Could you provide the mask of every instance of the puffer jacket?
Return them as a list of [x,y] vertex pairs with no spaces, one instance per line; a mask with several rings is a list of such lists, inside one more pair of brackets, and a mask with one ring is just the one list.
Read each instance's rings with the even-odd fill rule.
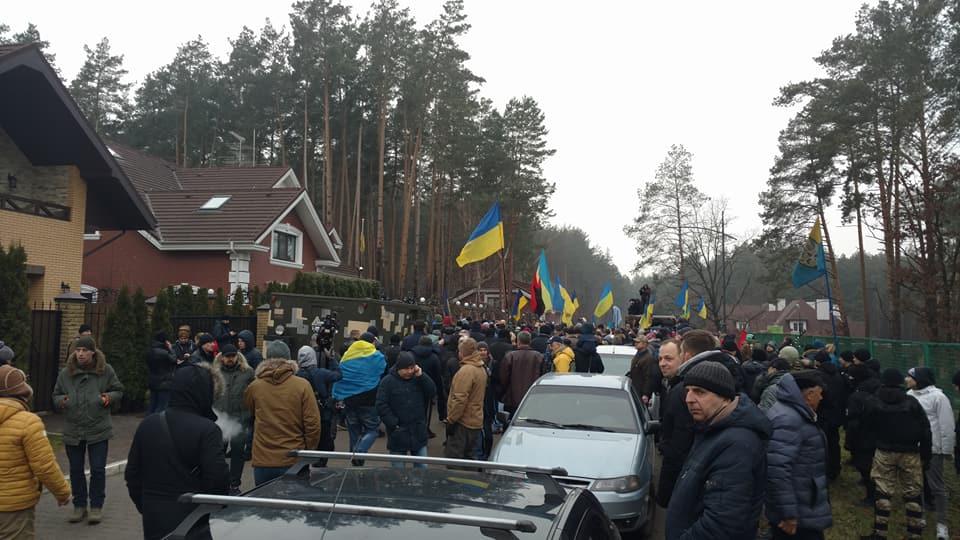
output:
[[447,420],[451,423],[459,423],[470,429],[481,429],[483,425],[483,408],[487,382],[487,375],[483,357],[479,351],[472,355],[460,360],[460,367],[452,380],[447,403]]
[[522,348],[509,352],[499,366],[499,380],[505,391],[502,400],[506,408],[516,408],[526,393],[536,380],[541,376],[543,363],[543,355],[531,348]]
[[383,379],[378,388],[376,403],[377,411],[384,424],[387,435],[387,447],[389,451],[413,452],[425,447],[428,441],[428,434],[426,414],[427,406],[436,394],[436,388],[432,379],[422,372],[420,376],[409,379],[402,379],[394,366]]
[[553,360],[554,372],[559,373],[569,373],[573,371],[575,367],[574,362],[574,352],[569,346],[565,346],[554,356]]
[[298,367],[296,361],[280,359],[267,359],[255,371],[255,380],[248,386],[244,396],[244,403],[254,417],[253,467],[288,467],[298,459],[287,455],[290,450],[316,449],[320,438],[321,416],[313,390],[309,382],[295,375]]
[[222,376],[224,383],[224,390],[214,404],[214,408],[239,421],[244,427],[248,426],[252,419],[252,415],[244,403],[244,394],[248,386],[254,379],[254,369],[250,367],[243,353],[238,353],[237,358],[237,363],[230,368],[222,363],[222,355],[218,354],[211,368]]
[[741,394],[729,415],[707,426],[697,425],[694,444],[680,474],[667,510],[665,538],[669,540],[752,540],[756,537],[766,481],[766,442],[770,436],[770,422],[745,394]]
[[779,381],[786,375],[790,373],[787,371],[779,371],[766,378],[764,382],[765,386],[759,395],[761,395],[758,406],[761,410],[766,411],[770,409],[777,402],[778,388]]
[[[106,361],[105,355],[99,349],[94,352],[93,364],[85,369],[78,364],[76,352],[70,355],[65,366],[59,373],[53,392],[53,403],[55,410],[63,412],[66,417],[62,442],[67,445],[78,445],[81,440],[91,444],[112,438],[111,407],[119,405],[123,395],[123,387],[114,370]],[[100,394],[108,394],[111,406],[104,407]]]
[[931,436],[931,448],[932,454],[938,454],[949,455],[953,453],[955,446],[955,422],[954,415],[949,398],[938,388],[932,385],[921,389],[908,390],[907,394],[914,397],[921,405],[925,411],[930,424]]
[[796,519],[799,528],[822,531],[832,526],[832,515],[827,486],[826,467],[826,437],[817,424],[817,417],[806,404],[799,388],[792,375],[786,374],[777,384],[777,402],[765,413],[772,424],[772,435],[767,448],[767,477],[765,506],[766,516],[770,522],[776,524],[789,519]]
[[41,495],[41,484],[51,491],[59,501],[70,498],[71,490],[59,467],[46,434],[44,424],[38,416],[30,412],[25,402],[12,398],[0,398],[0,469],[3,478],[0,484],[0,512],[12,512],[35,507]]

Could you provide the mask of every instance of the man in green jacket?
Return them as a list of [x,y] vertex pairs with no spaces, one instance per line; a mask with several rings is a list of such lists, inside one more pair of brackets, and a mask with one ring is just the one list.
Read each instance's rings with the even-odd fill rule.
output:
[[[90,524],[98,524],[102,519],[102,510],[105,497],[105,470],[109,438],[113,438],[110,411],[111,405],[120,403],[123,388],[113,368],[107,363],[104,353],[97,349],[94,339],[89,336],[81,336],[58,376],[53,393],[54,408],[66,415],[63,439],[70,465],[70,480],[73,493],[74,510],[69,519],[71,523],[81,522],[86,518]],[[88,489],[84,468],[87,454],[89,457],[90,480]],[[88,492],[90,506],[88,518]]]

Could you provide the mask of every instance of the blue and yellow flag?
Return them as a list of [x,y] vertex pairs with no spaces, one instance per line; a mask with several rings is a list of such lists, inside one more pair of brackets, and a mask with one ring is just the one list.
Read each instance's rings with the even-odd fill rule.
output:
[[500,212],[499,202],[495,202],[468,239],[456,260],[458,266],[462,267],[469,263],[481,261],[500,250],[504,248],[503,225]]
[[646,311],[641,322],[641,328],[645,330],[646,329],[652,326],[653,315],[656,298],[655,293],[651,293],[648,303]]
[[519,320],[523,311],[529,302],[522,292],[518,289],[516,292],[516,296],[514,304],[512,313],[512,317],[515,321]]
[[601,294],[597,305],[594,312],[594,316],[598,319],[602,318],[613,306],[614,300],[611,286],[608,282],[605,286]]
[[685,313],[687,311],[688,307],[689,288],[688,281],[684,280],[680,291],[677,296],[675,300],[675,306],[682,309]]
[[333,384],[332,390],[334,398],[340,400],[374,389],[378,386],[386,366],[385,357],[373,344],[363,340],[357,340],[346,351],[340,361],[340,369],[345,378]]
[[706,320],[708,313],[704,300],[701,296],[699,304],[696,310],[697,313],[700,318]]
[[535,278],[540,283],[540,299],[543,312],[555,310],[553,298],[554,292],[552,282],[550,278],[545,252],[541,250]]
[[808,283],[822,276],[827,275],[824,248],[822,241],[821,233],[820,221],[818,217],[805,244],[792,274],[792,281],[794,288],[799,288]]
[[562,315],[561,321],[567,325],[572,325],[573,317],[577,307],[574,302],[574,301],[569,293],[558,280],[558,284],[559,294],[563,301],[563,306],[561,311]]

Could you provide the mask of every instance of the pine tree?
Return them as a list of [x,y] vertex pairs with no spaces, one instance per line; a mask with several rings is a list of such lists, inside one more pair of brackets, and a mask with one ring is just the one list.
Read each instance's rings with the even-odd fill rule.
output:
[[216,288],[216,293],[213,306],[213,315],[219,317],[227,314],[227,301],[224,289],[221,287]]
[[231,315],[235,317],[240,317],[245,315],[246,309],[244,298],[245,294],[243,289],[238,285],[232,296],[231,309]]
[[[21,245],[11,245],[6,251],[0,243],[0,297],[4,301],[0,301],[0,339],[15,352],[17,360],[21,361],[29,356],[31,325],[31,314],[28,295],[29,283],[26,273],[27,254]],[[19,367],[26,369],[22,362]]]
[[124,400],[123,407],[127,410],[141,410],[145,401],[147,385],[144,357],[148,343],[146,308],[141,290],[132,299],[128,288],[123,286],[112,309],[108,314],[100,348],[104,353],[108,362],[112,365],[124,387]]
[[123,82],[123,78],[127,75],[127,70],[123,68],[123,55],[112,55],[108,38],[104,36],[94,49],[84,44],[86,60],[75,78],[70,85],[71,94],[99,135],[114,136],[120,128],[124,114],[129,112],[130,105],[127,97],[132,84]]
[[157,294],[151,319],[151,325],[152,333],[163,331],[172,339],[173,331],[171,320],[172,298],[171,300],[169,289],[161,289]]
[[195,308],[194,292],[191,286],[183,283],[177,290],[173,303],[173,312],[176,317],[190,316],[194,314]]
[[43,39],[36,25],[28,22],[27,28],[20,32],[16,33],[11,36],[6,35],[10,30],[10,26],[0,22],[0,44],[11,43],[34,43],[38,45],[46,60],[54,69],[59,75],[59,70],[55,62],[57,56],[53,53],[49,52],[50,46],[50,42]]

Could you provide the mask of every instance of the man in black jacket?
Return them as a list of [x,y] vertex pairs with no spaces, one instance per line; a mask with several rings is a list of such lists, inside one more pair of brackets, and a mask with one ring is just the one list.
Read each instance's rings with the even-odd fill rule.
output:
[[[427,404],[431,402],[436,395],[436,388],[431,378],[424,375],[423,369],[417,364],[413,355],[408,352],[403,352],[399,356],[395,365],[381,381],[377,392],[376,407],[387,433],[387,447],[391,454],[421,456],[426,456],[428,436],[427,425],[429,419],[426,415]],[[393,462],[393,467],[404,468],[403,462]],[[419,464],[414,467],[426,468],[426,464]]]
[[256,342],[254,334],[249,330],[242,330],[237,335],[237,347],[246,360],[248,365],[254,369],[263,361],[263,357],[261,353],[256,347]]
[[[217,345],[215,339],[211,334],[203,333],[198,338],[198,347],[194,352],[186,363],[203,363],[212,364],[215,359],[215,352]],[[183,366],[184,362],[178,365]]]
[[418,366],[433,381],[435,390],[434,395],[427,403],[426,418],[429,437],[434,439],[435,435],[429,428],[434,401],[437,405],[438,419],[446,418],[446,395],[443,381],[439,347],[435,346],[429,336],[424,335],[413,349],[413,355]]
[[[720,363],[726,366],[727,362],[734,362],[730,356],[716,348],[716,339],[706,330],[692,330],[685,333],[680,343],[680,355],[682,363],[670,381],[670,388],[664,401],[661,413],[663,429],[661,435],[659,449],[663,457],[658,488],[655,492],[658,504],[667,508],[677,479],[692,445],[694,436],[693,419],[685,403],[686,391],[684,380],[685,374],[696,365],[707,360]],[[663,355],[663,345],[660,353]]]
[[878,405],[877,391],[881,386],[879,377],[870,369],[862,364],[851,366],[848,372],[854,385],[854,392],[848,397],[845,431],[845,447],[851,452],[851,463],[860,474],[861,482],[865,487],[866,495],[861,504],[873,507],[875,503],[875,489],[871,475],[872,465],[876,448],[876,436],[870,428],[869,421]]
[[[130,448],[125,473],[125,477],[130,497],[142,516],[144,538],[148,540],[160,539],[171,533],[197,505],[179,503],[177,499],[182,493],[190,492],[226,495],[229,487],[229,470],[224,456],[222,431],[214,422],[216,417],[211,408],[222,389],[222,378],[212,371],[212,367],[204,364],[187,364],[181,366],[174,375],[169,406],[164,413],[151,415],[144,419],[138,427]],[[191,539],[210,538],[208,520],[203,516],[194,526],[187,537]]]
[[401,349],[403,351],[412,351],[415,346],[419,343],[420,337],[425,336],[425,322],[421,320],[413,322],[413,333],[407,336],[402,340]]
[[149,414],[165,411],[170,398],[170,388],[177,362],[171,350],[171,344],[165,332],[160,330],[155,336],[147,356],[148,378],[148,387],[150,391],[150,397]]
[[888,523],[892,510],[892,500],[899,490],[904,499],[908,539],[921,539],[924,525],[922,500],[923,470],[928,466],[932,452],[932,445],[930,424],[924,409],[914,397],[907,395],[903,387],[904,377],[897,369],[886,369],[881,376],[881,388],[877,390],[878,405],[869,419],[870,428],[876,436],[877,449],[874,458],[871,475],[876,484],[875,521],[873,535],[866,538],[886,538],[888,534]]
[[824,382],[824,396],[818,414],[818,423],[826,435],[827,443],[827,479],[832,482],[839,477],[841,470],[841,454],[839,429],[844,423],[844,418],[847,405],[847,391],[846,382],[837,365],[833,363],[829,355],[826,351],[821,350],[816,353],[814,360]]
[[594,332],[594,328],[592,324],[584,323],[581,328],[580,336],[574,348],[575,360],[575,367],[577,372],[600,373],[604,373],[604,368],[602,360],[597,351],[598,342]]
[[552,325],[547,322],[540,327],[538,335],[532,339],[529,347],[543,355],[547,354],[547,347],[549,340],[555,330]]

